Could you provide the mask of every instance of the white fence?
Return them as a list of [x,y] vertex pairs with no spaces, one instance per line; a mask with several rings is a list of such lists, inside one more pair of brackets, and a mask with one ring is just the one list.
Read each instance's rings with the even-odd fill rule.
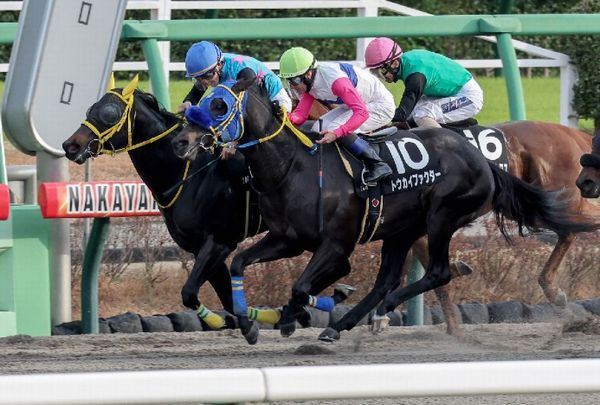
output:
[[600,360],[509,361],[337,366],[256,368],[207,370],[175,370],[128,372],[0,376],[0,405],[140,404],[189,403],[216,403],[348,399],[433,396],[526,394],[581,393],[600,392]]

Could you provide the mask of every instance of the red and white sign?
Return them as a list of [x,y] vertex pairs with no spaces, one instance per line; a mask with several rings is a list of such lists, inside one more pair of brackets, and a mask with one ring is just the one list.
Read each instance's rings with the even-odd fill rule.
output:
[[38,201],[44,218],[108,217],[121,217],[138,216],[161,215],[158,206],[147,186],[142,181],[105,181],[101,182],[59,183],[44,183],[39,186]]

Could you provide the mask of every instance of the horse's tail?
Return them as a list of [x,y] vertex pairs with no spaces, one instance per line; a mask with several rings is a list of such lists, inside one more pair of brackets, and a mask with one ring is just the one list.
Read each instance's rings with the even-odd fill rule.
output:
[[496,187],[492,204],[498,226],[504,237],[510,241],[510,237],[506,229],[505,218],[511,219],[517,222],[520,236],[523,236],[523,227],[535,231],[541,228],[549,229],[559,234],[586,232],[594,231],[600,228],[600,224],[593,222],[591,218],[569,212],[568,201],[561,197],[562,191],[548,191],[529,184],[513,176],[490,163]]

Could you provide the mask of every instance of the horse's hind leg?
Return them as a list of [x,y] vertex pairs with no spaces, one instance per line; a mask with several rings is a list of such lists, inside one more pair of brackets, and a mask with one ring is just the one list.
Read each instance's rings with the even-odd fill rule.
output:
[[282,315],[280,323],[280,331],[282,336],[289,336],[295,331],[295,319],[294,314],[301,313],[303,307],[313,301],[315,301],[315,307],[322,310],[331,311],[335,302],[328,297],[313,297],[311,293],[320,291],[348,273],[350,268],[349,262],[347,258],[350,254],[354,245],[351,243],[344,247],[343,242],[325,239],[316,250],[304,271],[292,287],[292,296]]
[[414,239],[403,240],[399,237],[384,240],[382,251],[381,266],[374,285],[370,292],[355,306],[337,322],[324,330],[320,335],[319,339],[325,341],[330,341],[339,340],[341,330],[351,330],[371,309],[375,307],[398,282],[402,276],[403,266],[405,259]]
[[[445,206],[452,206],[444,202],[444,207],[432,207],[430,210],[431,214],[428,216],[429,256],[429,263],[426,269],[425,276],[420,280],[405,287],[399,289],[387,295],[382,303],[378,308],[376,314],[383,317],[387,312],[393,311],[399,305],[409,299],[432,289],[440,287],[448,283],[451,278],[449,267],[449,246],[450,240],[457,227],[464,223],[468,222],[468,216],[463,217]],[[462,205],[468,208],[467,204]]]
[[[454,310],[454,305],[450,298],[448,288],[447,286],[442,286],[435,289],[434,291],[442,309],[445,318],[447,329],[447,333],[451,335],[458,335],[461,333],[460,322]],[[413,246],[413,252],[426,269],[429,264],[428,244],[426,237],[422,237],[417,240]],[[456,263],[450,263],[450,271],[453,278],[462,276],[457,268]],[[452,267],[456,267],[453,273]]]
[[571,245],[574,241],[577,235],[568,233],[560,235],[558,240],[538,279],[539,284],[543,290],[546,297],[551,303],[562,307],[566,307],[567,301],[567,296],[555,283],[558,268]]

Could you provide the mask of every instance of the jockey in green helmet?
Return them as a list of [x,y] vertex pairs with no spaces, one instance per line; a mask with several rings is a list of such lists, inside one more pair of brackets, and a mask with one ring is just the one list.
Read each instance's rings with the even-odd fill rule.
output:
[[346,63],[318,62],[310,51],[301,47],[294,47],[283,53],[280,59],[280,76],[287,81],[293,98],[299,99],[298,105],[290,115],[290,120],[298,126],[307,120],[313,101],[318,100],[326,104],[337,104],[341,105],[322,116],[322,128],[317,128],[317,122],[313,125],[312,130],[321,132],[322,138],[316,142],[321,144],[333,142],[337,140],[345,147],[363,161],[366,169],[364,180],[368,184],[390,175],[392,170],[378,155],[366,141],[356,135],[356,133],[367,133],[391,123],[395,107],[393,96],[377,78],[365,70]]

